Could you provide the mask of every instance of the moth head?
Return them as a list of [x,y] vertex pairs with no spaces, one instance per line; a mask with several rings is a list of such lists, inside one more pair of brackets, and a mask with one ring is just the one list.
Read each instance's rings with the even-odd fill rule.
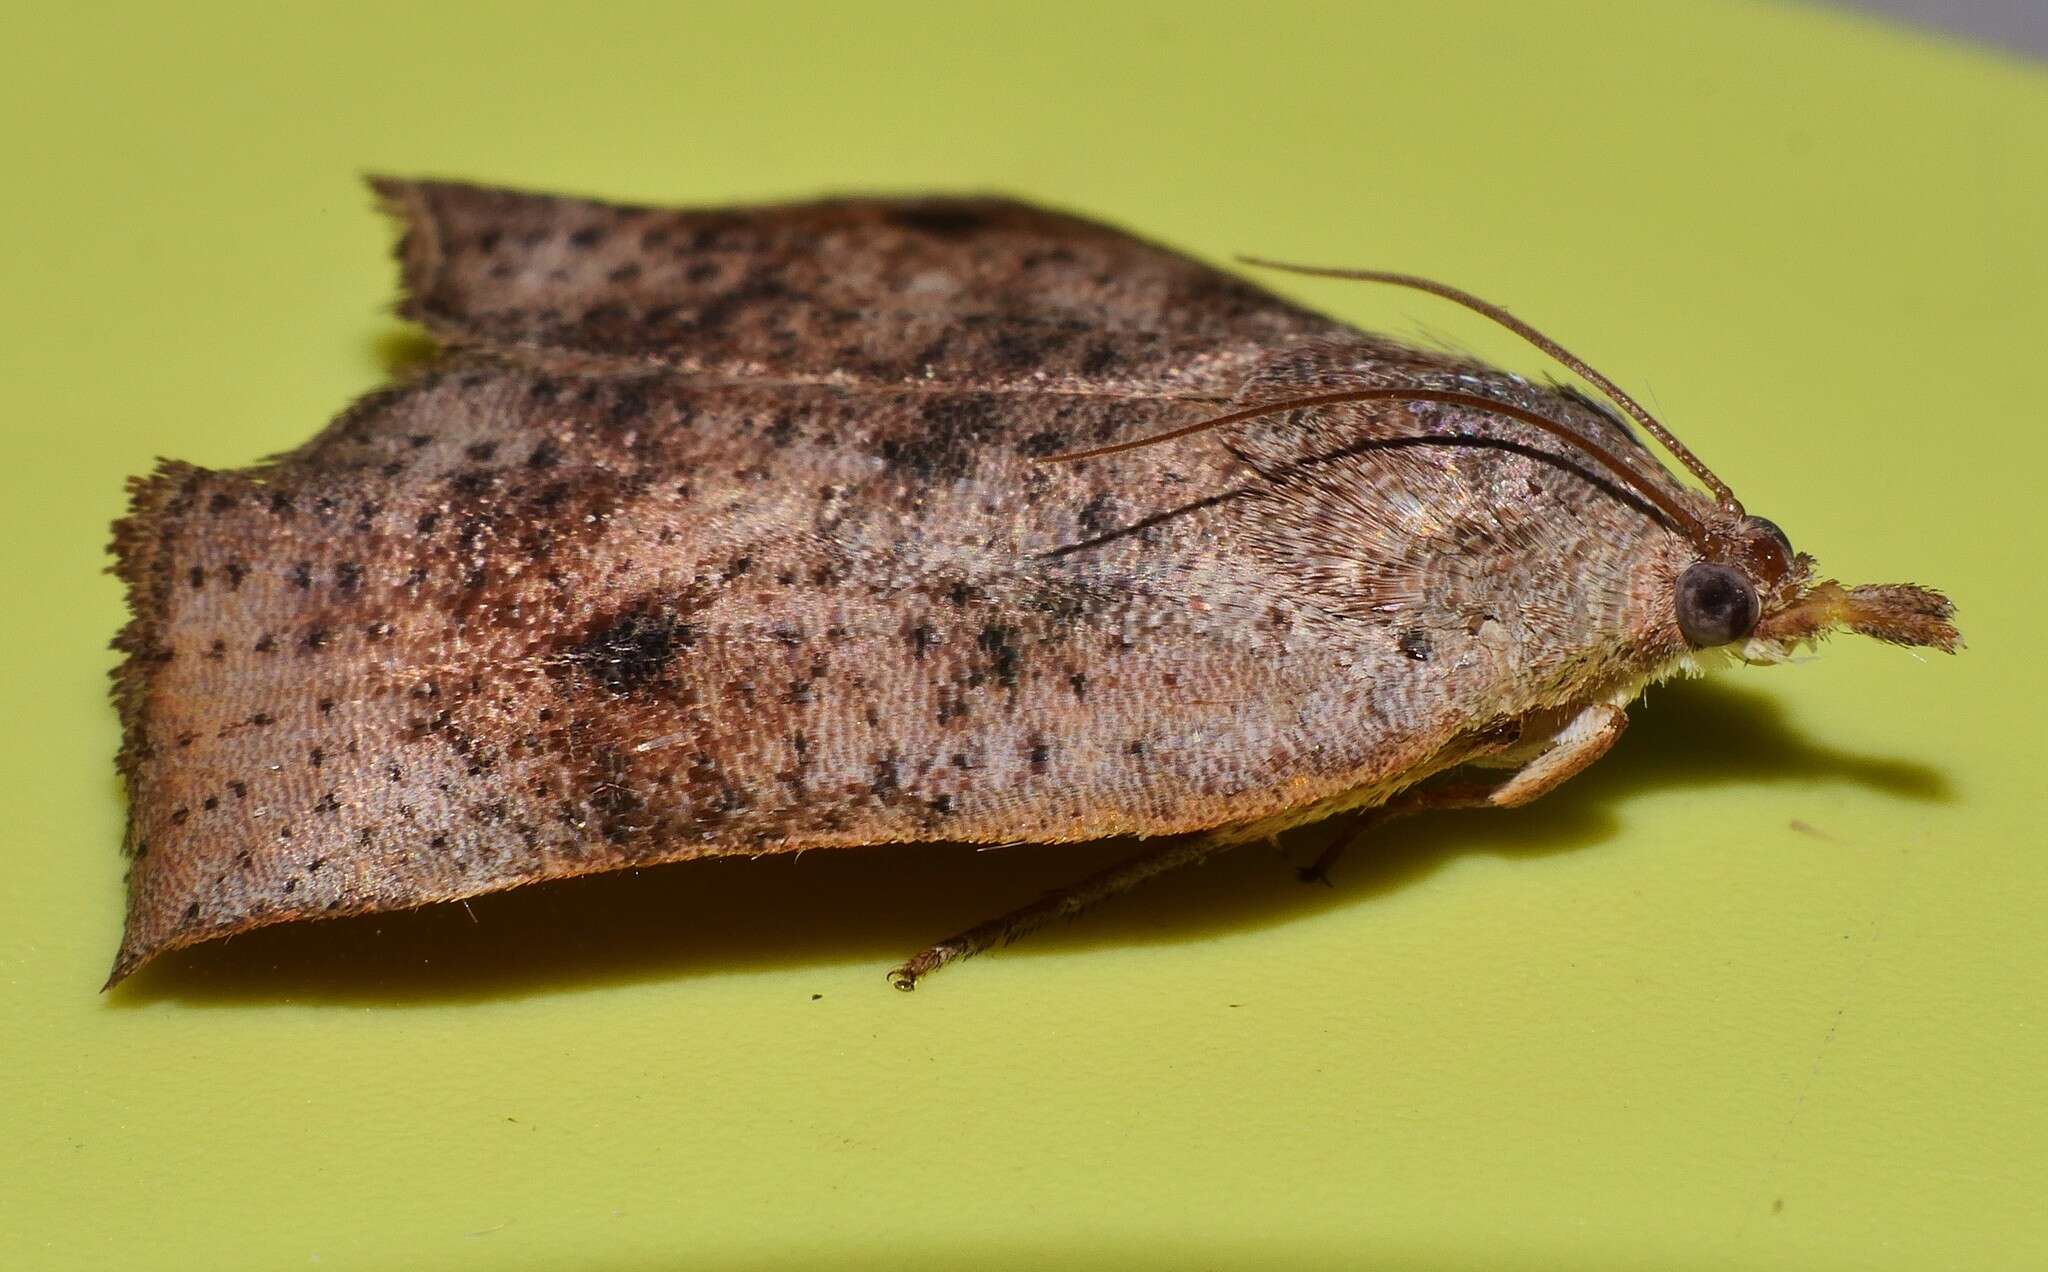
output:
[[1318,267],[1244,257],[1246,263],[1314,276],[1381,282],[1431,293],[1478,313],[1519,335],[1600,390],[1709,491],[1712,501],[1682,497],[1637,469],[1635,462],[1599,439],[1523,404],[1436,384],[1377,385],[1268,401],[1145,437],[1052,457],[1054,462],[1091,458],[1164,442],[1286,411],[1343,403],[1383,400],[1442,403],[1496,414],[1540,429],[1568,443],[1640,498],[1645,509],[1689,542],[1696,556],[1673,580],[1672,601],[1676,626],[1694,650],[1729,649],[1748,661],[1782,661],[1802,646],[1842,628],[1896,644],[1954,651],[1962,645],[1949,600],[1937,591],[1909,584],[1849,586],[1815,578],[1813,558],[1795,551],[1781,528],[1766,518],[1748,515],[1732,490],[1665,426],[1606,376],[1497,304],[1436,281],[1395,272]]
[[1798,560],[1787,538],[1774,523],[1765,518],[1729,513],[1706,524],[1697,541],[1703,555],[1678,574],[1673,593],[1673,607],[1678,626],[1687,644],[1696,649],[1716,648],[1748,639],[1763,619],[1766,598],[1782,601],[1787,579],[1797,570]]
[[1846,586],[1815,577],[1813,557],[1795,551],[1779,526],[1765,518],[1740,514],[1739,509],[1708,525],[1702,557],[1681,571],[1674,586],[1673,604],[1678,627],[1690,647],[1704,649],[1732,646],[1748,662],[1777,662],[1837,630],[1849,630],[1891,643],[1954,652],[1962,641],[1952,621],[1954,606],[1940,592],[1910,584]]

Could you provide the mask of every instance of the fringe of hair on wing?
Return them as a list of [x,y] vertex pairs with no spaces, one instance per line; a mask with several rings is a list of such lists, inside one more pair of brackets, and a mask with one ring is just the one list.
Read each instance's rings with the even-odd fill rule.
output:
[[[186,513],[207,470],[186,463],[162,460],[153,474],[129,479],[130,508],[127,514],[114,523],[110,548],[115,560],[108,570],[124,582],[129,619],[111,643],[125,657],[112,671],[112,695],[122,723],[123,737],[118,761],[131,803],[136,799],[141,764],[153,747],[145,714],[153,671],[174,656],[161,639],[163,618],[174,582],[170,558],[174,540],[173,525]],[[132,828],[126,850],[136,853]]]

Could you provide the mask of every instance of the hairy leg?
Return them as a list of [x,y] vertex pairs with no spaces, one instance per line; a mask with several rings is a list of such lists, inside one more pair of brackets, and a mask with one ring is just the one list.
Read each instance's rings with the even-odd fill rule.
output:
[[[1220,835],[1199,835],[1162,842],[1063,889],[1056,889],[1025,906],[969,928],[918,953],[889,973],[891,983],[900,990],[913,991],[921,978],[943,966],[1016,939],[1057,919],[1073,916],[1156,875],[1204,859],[1240,841]],[[1502,780],[1482,783],[1458,782],[1404,792],[1384,805],[1364,812],[1356,829],[1303,873],[1303,878],[1318,878],[1347,846],[1369,831],[1397,817],[1432,809],[1520,806],[1546,793],[1602,756],[1624,729],[1627,716],[1616,707],[1591,708],[1558,735],[1557,743]]]
[[1154,875],[1199,861],[1239,842],[1219,835],[1206,834],[1166,840],[1069,886],[1051,891],[1032,903],[969,928],[922,951],[888,973],[892,984],[899,990],[913,991],[919,979],[947,964],[1016,939],[1059,918],[1070,917],[1100,901],[1124,892]]
[[1484,807],[1509,808],[1525,805],[1556,788],[1603,756],[1625,729],[1628,716],[1619,708],[1603,704],[1586,710],[1558,735],[1557,742],[1502,780],[1493,782],[1465,781],[1407,791],[1357,817],[1349,832],[1331,842],[1311,864],[1296,871],[1301,882],[1329,884],[1329,871],[1348,849],[1378,827],[1398,817],[1430,810]]

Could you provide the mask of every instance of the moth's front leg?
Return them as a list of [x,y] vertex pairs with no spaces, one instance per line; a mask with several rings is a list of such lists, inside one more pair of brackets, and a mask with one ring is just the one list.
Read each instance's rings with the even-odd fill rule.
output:
[[1621,708],[1605,703],[1587,707],[1554,737],[1554,743],[1472,803],[1503,808],[1518,807],[1539,798],[1592,764],[1608,751],[1627,726],[1627,715]]
[[1553,736],[1551,744],[1502,780],[1456,782],[1402,792],[1384,804],[1363,813],[1350,832],[1327,847],[1312,864],[1297,871],[1302,882],[1329,884],[1328,871],[1353,844],[1387,821],[1413,813],[1443,809],[1483,807],[1512,808],[1532,802],[1591,765],[1610,749],[1628,724],[1625,711],[1609,704],[1595,704],[1584,709]]

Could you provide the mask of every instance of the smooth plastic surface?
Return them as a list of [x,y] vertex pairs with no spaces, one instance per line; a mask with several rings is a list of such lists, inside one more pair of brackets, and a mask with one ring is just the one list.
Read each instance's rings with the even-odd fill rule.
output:
[[[2048,1263],[2040,661],[2048,80],[2040,68],[1812,9],[1631,1],[1604,5],[793,7],[488,5],[37,7],[11,17],[0,79],[4,568],[0,757],[0,1267],[592,1268],[984,1265],[1984,1268]],[[440,174],[690,204],[845,190],[1003,189],[1087,210],[1220,260],[1235,252],[1428,272],[1503,300],[1648,398],[1748,502],[1848,581],[1921,581],[1953,592],[1971,648],[1952,661],[1840,640],[1816,662],[1655,691],[1614,755],[1539,807],[1402,826],[1314,890],[1257,848],[1153,886],[1076,925],[893,993],[882,972],[903,953],[1102,861],[1100,850],[868,852],[672,868],[385,919],[275,931],[180,957],[101,997],[122,908],[115,720],[103,691],[121,601],[101,554],[123,481],[160,454],[230,466],[297,443],[370,386],[411,336],[389,317],[388,231],[355,179],[365,169]],[[1370,327],[1438,334],[1535,373],[1542,359],[1428,297],[1283,278],[1277,284]]]

